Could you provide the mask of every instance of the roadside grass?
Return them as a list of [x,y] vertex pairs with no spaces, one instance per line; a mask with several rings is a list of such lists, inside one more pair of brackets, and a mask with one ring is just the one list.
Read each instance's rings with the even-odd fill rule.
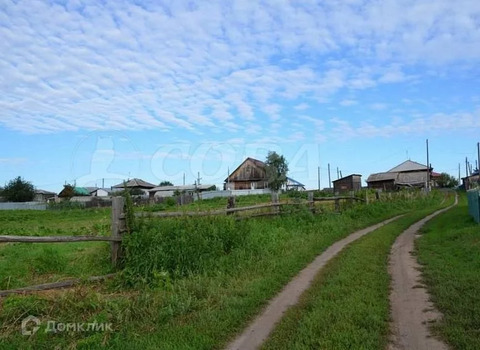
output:
[[389,302],[390,278],[388,272],[388,258],[391,247],[397,236],[414,223],[441,206],[437,205],[412,212],[352,243],[328,264],[316,277],[312,285],[302,296],[300,302],[286,313],[262,348],[271,349],[385,349],[388,342],[390,313]]
[[[2,299],[0,303],[0,348],[40,349],[44,348],[109,349],[204,349],[221,348],[254,317],[265,304],[303,267],[330,245],[353,231],[406,211],[439,205],[443,195],[435,194],[430,197],[357,206],[347,209],[341,214],[328,213],[314,216],[307,211],[280,217],[256,219],[240,222],[231,217],[194,219],[167,219],[145,223],[141,230],[132,234],[127,241],[127,253],[125,269],[116,280],[99,285],[88,284],[67,290],[24,296],[13,296]],[[107,322],[112,324],[115,332],[72,332],[44,333],[48,320],[60,322]],[[42,320],[41,330],[29,338],[19,334],[21,320],[28,315],[35,315]]]
[[[0,289],[11,289],[29,286],[29,285],[53,282],[72,277],[85,277],[105,274],[111,272],[108,243],[104,242],[78,242],[72,243],[37,244],[33,243],[14,243],[0,244]],[[32,210],[0,211],[0,235],[56,236],[61,235],[71,236],[80,235],[110,235],[110,209],[73,209],[75,210],[36,211]]]
[[463,193],[459,200],[459,205],[455,208],[430,221],[422,230],[423,234],[416,242],[416,249],[419,261],[423,265],[422,270],[424,280],[435,306],[443,315],[443,319],[433,324],[432,328],[434,332],[447,341],[452,348],[461,350],[480,349],[480,226],[469,216],[466,197]]

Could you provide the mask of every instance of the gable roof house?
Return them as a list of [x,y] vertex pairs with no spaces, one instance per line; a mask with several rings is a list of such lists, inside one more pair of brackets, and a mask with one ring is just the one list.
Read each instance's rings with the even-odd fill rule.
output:
[[386,172],[371,174],[367,180],[368,188],[379,189],[386,191],[391,191],[403,188],[410,188],[414,187],[423,188],[427,185],[427,171],[430,172],[430,178],[433,179],[431,175],[433,168],[427,168],[427,166],[410,160],[404,162]]
[[141,179],[135,178],[125,181],[125,185],[123,182],[114,186],[112,186],[112,190],[114,189],[118,189],[123,190],[125,187],[131,189],[138,189],[143,190],[147,195],[149,190],[156,187],[156,185],[152,184]]
[[249,157],[244,161],[225,179],[225,183],[224,188],[227,190],[234,190],[257,189],[263,189],[268,188],[268,182],[266,176],[265,163],[259,160]]
[[[225,179],[224,190],[245,190],[264,189],[268,189],[268,181],[265,168],[266,166],[264,162],[250,157],[248,157]],[[294,189],[301,190],[305,190],[305,185],[287,176],[287,181],[283,187],[284,190]]]

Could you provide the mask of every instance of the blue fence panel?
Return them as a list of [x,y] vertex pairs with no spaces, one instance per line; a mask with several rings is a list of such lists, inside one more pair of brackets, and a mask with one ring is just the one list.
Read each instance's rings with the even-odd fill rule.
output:
[[469,213],[474,219],[477,223],[480,223],[480,190],[468,190],[467,193],[468,201]]

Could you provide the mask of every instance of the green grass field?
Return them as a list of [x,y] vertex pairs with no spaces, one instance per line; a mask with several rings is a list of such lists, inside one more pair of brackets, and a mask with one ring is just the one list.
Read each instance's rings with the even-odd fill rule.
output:
[[[24,243],[6,244],[0,244],[0,289],[11,289],[30,285],[57,281],[71,277],[85,277],[104,274],[111,272],[109,244],[105,242],[82,242],[80,243],[28,244]],[[48,211],[0,211],[0,235],[56,236],[63,235],[67,236],[84,235],[110,235],[110,209],[74,209],[76,210]]]
[[[223,347],[291,278],[317,255],[334,242],[355,230],[407,211],[435,207],[442,201],[443,195],[437,194],[429,197],[406,198],[357,206],[347,209],[340,214],[330,213],[315,216],[306,211],[281,217],[236,221],[231,217],[219,218],[150,220],[142,224],[126,242],[127,254],[125,269],[115,280],[100,284],[85,284],[69,290],[44,292],[28,296],[10,296],[0,301],[0,348],[9,349],[75,348],[80,349],[210,349]],[[78,332],[44,333],[48,320],[60,322],[110,322],[113,326],[114,332]],[[28,315],[35,315],[42,321],[41,330],[31,337],[22,336],[19,331],[21,320]],[[75,261],[74,255],[67,255],[68,264]],[[97,267],[104,265],[101,260],[93,260]]]
[[428,223],[424,228],[422,237],[417,240],[417,251],[420,263],[424,266],[423,271],[425,281],[433,301],[444,316],[442,321],[434,325],[434,331],[449,343],[452,349],[465,350],[480,349],[480,225],[474,222],[468,214],[466,197],[462,194],[458,206]]

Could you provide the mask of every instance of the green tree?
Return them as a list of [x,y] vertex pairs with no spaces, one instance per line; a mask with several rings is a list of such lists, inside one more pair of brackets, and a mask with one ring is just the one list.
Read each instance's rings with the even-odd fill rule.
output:
[[169,181],[165,180],[165,181],[160,182],[159,186],[174,186],[173,183],[172,183]]
[[35,195],[34,186],[30,182],[23,180],[19,175],[18,177],[10,181],[5,187],[2,192],[3,197],[8,201],[17,202],[24,202],[33,200]]
[[440,186],[438,187],[447,188],[452,188],[458,186],[458,180],[453,176],[447,173],[441,173],[439,177],[436,182]]
[[275,152],[270,151],[267,156],[265,163],[265,167],[268,185],[271,190],[278,191],[287,181],[288,165],[283,155],[280,155]]

